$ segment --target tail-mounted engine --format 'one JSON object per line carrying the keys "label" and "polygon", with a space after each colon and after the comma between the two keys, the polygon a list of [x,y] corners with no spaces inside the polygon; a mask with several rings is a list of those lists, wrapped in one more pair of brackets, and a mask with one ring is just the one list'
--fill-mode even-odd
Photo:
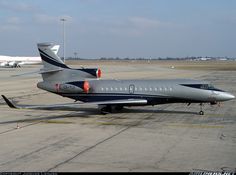
{"label": "tail-mounted engine", "polygon": [[95,68],[96,69],[90,68],[85,68],[81,69],[76,69],[84,72],[85,72],[89,74],[94,78],[101,78],[102,73],[101,69],[97,68],[99,69]]}
{"label": "tail-mounted engine", "polygon": [[90,85],[88,81],[77,81],[75,82],[61,83],[55,83],[55,84],[44,82],[39,82],[37,85],[38,88],[52,92],[61,93],[89,93],[91,89]]}

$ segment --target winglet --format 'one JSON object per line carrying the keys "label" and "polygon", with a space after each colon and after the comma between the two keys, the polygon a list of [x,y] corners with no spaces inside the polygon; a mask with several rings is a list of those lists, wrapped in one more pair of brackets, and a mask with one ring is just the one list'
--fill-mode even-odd
{"label": "winglet", "polygon": [[3,95],[2,96],[3,98],[7,104],[10,108],[17,108],[14,104],[13,102],[12,102],[7,98]]}

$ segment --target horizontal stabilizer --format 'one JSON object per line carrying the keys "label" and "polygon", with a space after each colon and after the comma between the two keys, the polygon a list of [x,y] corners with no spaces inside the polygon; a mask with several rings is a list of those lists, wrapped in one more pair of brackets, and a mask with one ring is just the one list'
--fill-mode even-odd
{"label": "horizontal stabilizer", "polygon": [[21,74],[13,75],[11,77],[25,76],[34,74],[38,74],[51,73],[58,72],[64,70],[61,68],[57,68],[59,69],[52,69],[54,70],[50,69],[51,70],[47,69],[42,69],[37,71],[29,72]]}
{"label": "horizontal stabilizer", "polygon": [[79,109],[79,107],[90,105],[128,105],[130,104],[135,105],[133,104],[140,105],[138,104],[143,105],[147,104],[147,100],[143,99],[132,99],[118,100],[114,100],[98,102],[79,103],[67,103],[63,104],[45,105],[17,105],[15,104],[6,97],[3,94],[2,96],[3,98],[7,104],[10,108],[21,109],[30,109],[47,110],[64,110]]}
{"label": "horizontal stabilizer", "polygon": [[12,77],[25,76],[35,74],[39,74],[40,71],[38,70],[36,71],[23,73],[21,74],[14,75],[10,76]]}
{"label": "horizontal stabilizer", "polygon": [[41,74],[48,73],[58,72],[64,70],[61,68],[57,68],[59,69],[42,69],[37,73]]}

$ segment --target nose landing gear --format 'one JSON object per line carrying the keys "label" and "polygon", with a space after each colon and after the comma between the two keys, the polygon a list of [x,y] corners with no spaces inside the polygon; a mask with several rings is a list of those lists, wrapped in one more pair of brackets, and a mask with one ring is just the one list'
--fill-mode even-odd
{"label": "nose landing gear", "polygon": [[200,111],[199,114],[200,115],[204,115],[204,111]]}
{"label": "nose landing gear", "polygon": [[200,110],[199,115],[204,115],[203,107],[203,103],[200,103]]}

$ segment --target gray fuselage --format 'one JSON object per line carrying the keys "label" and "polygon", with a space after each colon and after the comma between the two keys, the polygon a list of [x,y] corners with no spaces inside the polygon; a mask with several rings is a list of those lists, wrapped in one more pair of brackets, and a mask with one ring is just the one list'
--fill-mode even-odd
{"label": "gray fuselage", "polygon": [[[89,91],[85,93],[83,91],[79,81],[69,82],[61,82],[62,86],[56,88],[56,82],[48,84],[43,88],[42,86],[38,85],[39,88],[61,95],[65,97],[71,98],[75,100],[86,102],[104,101],[111,100],[119,100],[131,98],[134,99],[145,99],[148,101],[147,105],[152,105],[170,103],[205,103],[207,102],[212,103],[229,100],[235,97],[228,93],[221,90],[215,88],[207,82],[203,81],[195,80],[180,79],[166,80],[158,79],[160,80],[100,80],[96,79],[94,80],[88,80],[89,86]],[[81,90],[79,91],[75,89],[76,86],[80,87]],[[40,82],[43,84],[46,82]]]}

